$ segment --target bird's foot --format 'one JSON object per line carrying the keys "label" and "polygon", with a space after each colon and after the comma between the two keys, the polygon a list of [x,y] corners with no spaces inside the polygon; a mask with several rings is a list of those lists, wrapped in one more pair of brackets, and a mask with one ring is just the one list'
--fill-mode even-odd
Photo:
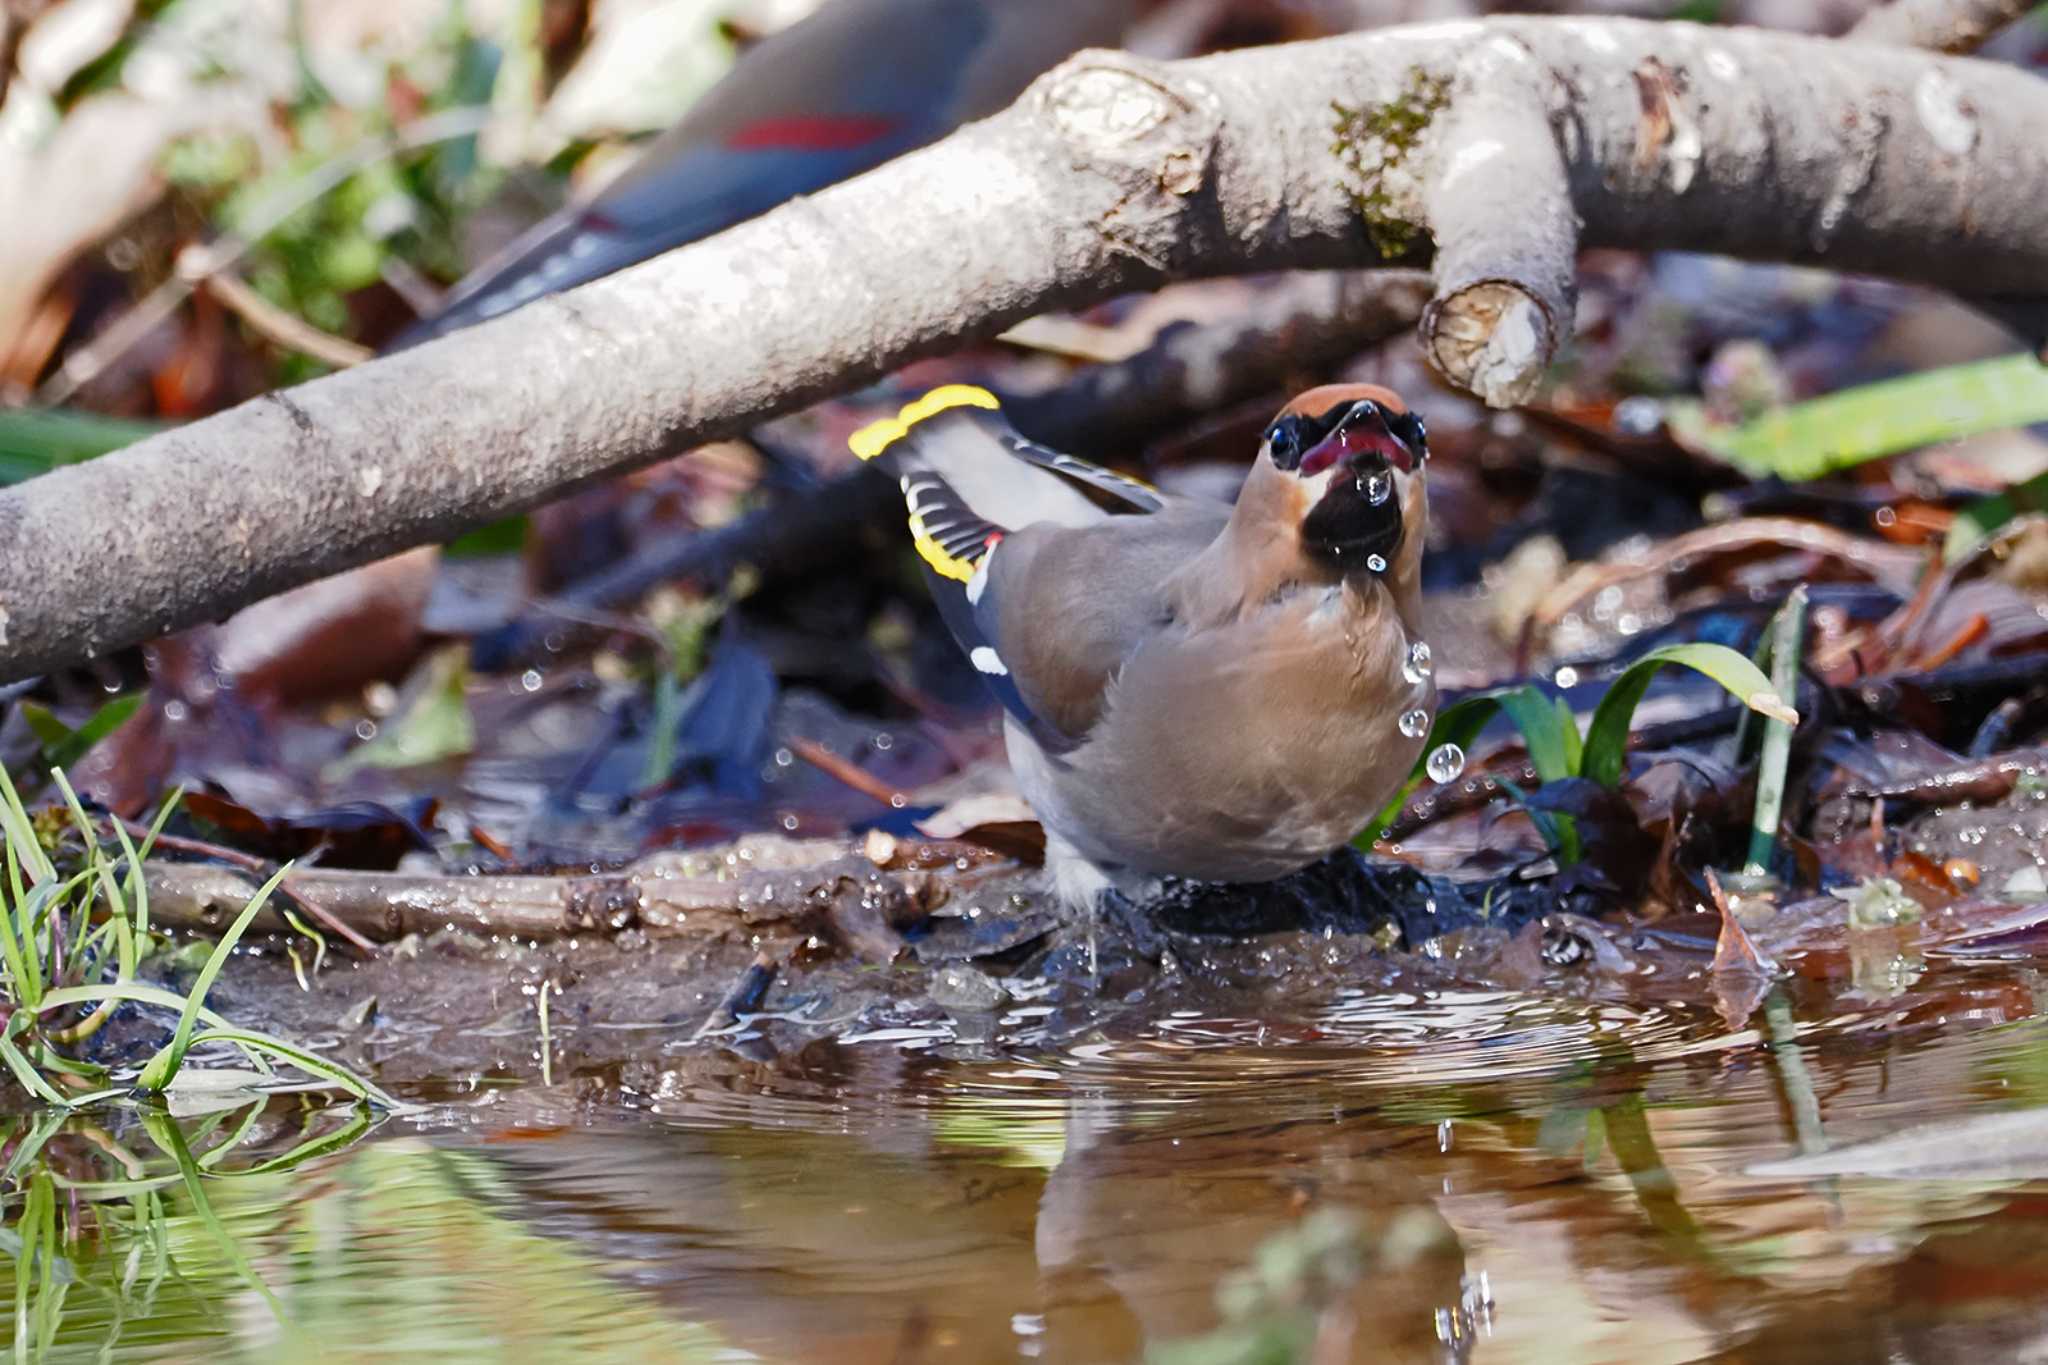
{"label": "bird's foot", "polygon": [[1044,962],[1045,974],[1053,978],[1084,981],[1096,995],[1122,995],[1147,984],[1155,974],[1168,943],[1165,936],[1152,921],[1148,906],[1113,888],[1104,888],[1091,898],[1078,926],[1082,931],[1054,950]]}

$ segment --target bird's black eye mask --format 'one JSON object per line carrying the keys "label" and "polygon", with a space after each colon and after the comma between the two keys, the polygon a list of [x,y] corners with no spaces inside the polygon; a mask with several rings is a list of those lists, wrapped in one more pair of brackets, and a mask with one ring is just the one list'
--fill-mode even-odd
{"label": "bird's black eye mask", "polygon": [[1413,413],[1394,413],[1368,399],[1336,405],[1319,416],[1296,414],[1280,418],[1264,433],[1271,459],[1279,470],[1299,473],[1303,478],[1316,476],[1339,461],[1354,462],[1361,456],[1377,456],[1403,470],[1411,470],[1426,458],[1426,434],[1421,418]]}

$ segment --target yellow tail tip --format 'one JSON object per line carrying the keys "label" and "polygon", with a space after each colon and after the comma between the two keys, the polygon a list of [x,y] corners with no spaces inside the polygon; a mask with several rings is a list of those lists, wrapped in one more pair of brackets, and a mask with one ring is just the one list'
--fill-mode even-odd
{"label": "yellow tail tip", "polygon": [[1000,404],[994,395],[985,389],[972,385],[952,384],[935,388],[902,408],[896,416],[877,420],[859,429],[849,437],[849,448],[863,461],[871,460],[907,434],[911,427],[944,411],[962,407],[974,407],[992,411],[999,410]]}

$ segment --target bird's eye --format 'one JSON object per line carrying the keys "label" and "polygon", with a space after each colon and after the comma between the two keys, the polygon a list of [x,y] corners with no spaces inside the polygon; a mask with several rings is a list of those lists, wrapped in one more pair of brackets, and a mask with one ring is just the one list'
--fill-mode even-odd
{"label": "bird's eye", "polygon": [[1298,419],[1290,417],[1277,422],[1267,431],[1265,438],[1271,459],[1276,467],[1284,471],[1292,471],[1298,467],[1303,453],[1300,426]]}
{"label": "bird's eye", "polygon": [[1426,453],[1426,430],[1422,417],[1412,413],[1387,414],[1386,419],[1389,431],[1400,440],[1419,458]]}

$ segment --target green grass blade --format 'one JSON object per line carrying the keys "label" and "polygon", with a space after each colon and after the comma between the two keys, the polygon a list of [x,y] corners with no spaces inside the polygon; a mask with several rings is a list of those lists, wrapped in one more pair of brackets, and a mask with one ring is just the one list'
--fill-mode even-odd
{"label": "green grass blade", "polygon": [[[1760,876],[1769,869],[1782,812],[1785,778],[1794,726],[1779,718],[1767,718],[1759,763],[1754,813],[1745,871]],[[1803,649],[1807,593],[1804,584],[1794,587],[1773,620],[1770,629],[1772,684],[1779,695],[1795,694]]]}
{"label": "green grass blade", "polygon": [[[84,810],[80,801],[61,768],[53,768],[50,774],[58,786],[84,843],[88,867],[97,879],[112,918],[126,920],[128,914],[127,901],[114,877],[112,864],[100,846],[98,830]],[[124,976],[132,973],[132,963],[124,963]]]}
{"label": "green grass blade", "polygon": [[109,922],[114,925],[117,950],[117,977],[123,981],[133,977],[139,962],[139,951],[136,937],[127,931],[128,911],[126,898],[114,877],[112,864],[100,846],[98,829],[91,821],[61,768],[53,768],[52,777],[59,787],[86,849],[86,871],[97,880],[107,904]]}
{"label": "green grass blade", "polygon": [[275,1036],[230,1026],[209,1029],[193,1038],[193,1045],[216,1042],[233,1044],[247,1052],[261,1054],[286,1063],[317,1078],[328,1082],[356,1097],[395,1111],[403,1107],[396,1099],[351,1071],[312,1052]]}
{"label": "green grass blade", "polygon": [[1660,668],[1674,666],[1690,668],[1712,679],[1745,705],[1767,716],[1797,724],[1797,715],[1756,665],[1741,653],[1718,644],[1695,642],[1669,645],[1649,651],[1628,667],[1610,686],[1595,711],[1585,737],[1581,774],[1611,789],[1620,784],[1634,711]]}
{"label": "green grass blade", "polygon": [[137,693],[109,701],[74,730],[41,704],[23,700],[17,708],[39,743],[45,764],[66,769],[76,763],[101,740],[129,719],[141,704],[144,695]]}
{"label": "green grass blade", "polygon": [[242,1144],[264,1112],[268,1102],[268,1097],[258,1097],[248,1105],[240,1123],[224,1140],[196,1158],[196,1163],[201,1169],[210,1171]]}
{"label": "green grass blade", "polygon": [[0,1062],[12,1073],[25,1090],[47,1103],[63,1108],[70,1108],[69,1100],[38,1073],[30,1061],[15,1044],[14,1039],[19,1030],[14,1026],[18,1022],[25,1023],[31,1016],[23,1013],[16,1015],[4,1032],[0,1032]]}
{"label": "green grass blade", "polygon": [[148,895],[144,864],[163,829],[182,801],[185,789],[181,784],[164,800],[138,848],[131,840],[119,818],[113,821],[114,829],[122,845],[128,864],[128,871],[124,880],[129,898],[135,907],[134,933],[138,941],[146,937],[149,931]]}
{"label": "green grass blade", "polygon": [[143,1113],[144,1129],[155,1145],[176,1163],[194,1213],[216,1241],[229,1263],[242,1279],[262,1295],[282,1325],[288,1323],[283,1307],[269,1287],[257,1274],[242,1250],[214,1211],[204,1188],[204,1175],[198,1166],[180,1129],[165,1114]]}
{"label": "green grass blade", "polygon": [[0,484],[20,482],[62,465],[83,462],[135,442],[164,429],[164,424],[129,420],[61,409],[0,409]]}
{"label": "green grass blade", "polygon": [[61,1128],[70,1116],[61,1109],[43,1111],[11,1156],[4,1170],[0,1170],[0,1187],[12,1186],[20,1176],[30,1168],[41,1149]]}
{"label": "green grass blade", "polygon": [[288,862],[266,881],[224,934],[203,968],[186,1002],[173,1038],[146,1065],[139,1081],[142,1088],[160,1092],[171,1082],[190,1047],[194,1028],[205,997],[242,935],[293,866]]}
{"label": "green grass blade", "polygon": [[1684,439],[1725,459],[1751,475],[1805,481],[1884,456],[1984,432],[2020,427],[2048,420],[2048,369],[2030,353],[2018,353],[1934,370],[1862,386],[1779,408],[1741,426],[1725,427],[1707,424],[1696,405],[1673,409],[1671,423]]}
{"label": "green grass blade", "polygon": [[[0,833],[21,860],[21,865],[33,883],[55,877],[55,868],[35,835],[32,823],[24,806],[4,767],[0,764]],[[23,889],[17,885],[13,889],[17,899]]]}
{"label": "green grass blade", "polygon": [[[182,1012],[191,1006],[191,998],[161,987],[131,981],[60,988],[46,993],[42,1008],[46,1011],[70,1005],[127,1000],[157,1005]],[[213,1026],[228,1027],[227,1021],[212,1011],[202,1008],[198,1012],[199,1020]]]}
{"label": "green grass blade", "polygon": [[315,1135],[301,1142],[286,1152],[238,1170],[218,1173],[217,1179],[229,1179],[255,1177],[271,1172],[291,1169],[319,1156],[348,1147],[369,1131],[372,1125],[371,1115],[364,1105],[354,1105],[348,1122],[329,1133]]}
{"label": "green grass blade", "polygon": [[[0,912],[0,963],[5,969],[5,994],[21,1007],[30,1010],[38,1009],[42,995],[39,955],[32,935],[24,942],[18,934],[14,914]],[[23,900],[24,919],[31,919],[28,900]]]}
{"label": "green grass blade", "polygon": [[40,1337],[41,1315],[38,1310],[50,1278],[51,1261],[55,1254],[56,1230],[54,1183],[46,1173],[31,1181],[16,1228],[22,1243],[16,1257],[14,1360],[25,1362],[39,1358],[49,1343]]}
{"label": "green grass blade", "polygon": [[13,918],[0,914],[0,957],[4,957],[18,1002],[32,1012],[39,1009],[47,987],[43,971],[43,955],[46,947],[43,926],[62,900],[77,883],[80,877],[61,883],[53,879],[40,882],[18,903]]}

